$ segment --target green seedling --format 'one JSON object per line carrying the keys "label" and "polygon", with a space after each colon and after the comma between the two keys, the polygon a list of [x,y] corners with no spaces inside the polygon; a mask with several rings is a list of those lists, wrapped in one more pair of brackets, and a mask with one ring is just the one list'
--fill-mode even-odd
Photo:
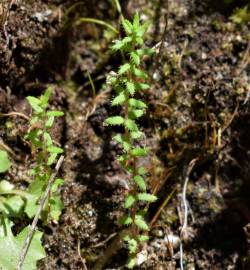
{"label": "green seedling", "polygon": [[144,218],[148,207],[141,208],[146,204],[156,201],[157,197],[147,192],[147,187],[145,179],[147,172],[143,166],[138,166],[138,160],[147,156],[149,151],[146,147],[142,147],[140,142],[146,137],[139,127],[136,121],[144,115],[147,105],[141,100],[138,97],[139,92],[143,92],[150,87],[146,82],[148,78],[147,73],[141,68],[144,56],[149,56],[153,54],[155,50],[144,47],[144,37],[149,25],[147,22],[143,24],[140,23],[139,15],[137,14],[132,22],[122,18],[122,23],[126,36],[121,40],[115,40],[112,50],[121,52],[125,60],[124,64],[120,66],[117,73],[112,72],[107,79],[107,83],[110,84],[117,94],[112,101],[112,106],[121,106],[124,110],[123,114],[110,117],[105,120],[105,124],[112,126],[123,126],[124,130],[124,134],[117,134],[113,139],[123,148],[123,153],[118,159],[122,167],[130,176],[129,189],[126,196],[124,206],[126,212],[121,221],[122,224],[129,227],[129,233],[123,238],[127,244],[129,252],[128,268],[133,268],[136,263],[136,256],[142,243],[148,239],[147,232],[149,227]]}
{"label": "green seedling", "polygon": [[[63,153],[63,149],[55,145],[50,134],[50,131],[53,126],[55,118],[62,116],[64,113],[60,111],[53,111],[47,110],[49,99],[52,93],[52,88],[48,88],[42,96],[38,98],[32,96],[26,97],[33,110],[30,122],[30,129],[26,137],[31,143],[32,151],[36,157],[35,167],[31,171],[31,175],[34,179],[28,188],[29,197],[26,204],[25,211],[30,218],[35,215],[37,208],[38,202],[45,189],[50,176],[53,170],[52,166],[55,162],[59,154]],[[42,219],[46,220],[48,213],[54,221],[57,221],[61,213],[63,205],[59,195],[57,193],[58,187],[63,184],[63,179],[56,179],[52,187],[51,195],[45,208],[43,211]]]}

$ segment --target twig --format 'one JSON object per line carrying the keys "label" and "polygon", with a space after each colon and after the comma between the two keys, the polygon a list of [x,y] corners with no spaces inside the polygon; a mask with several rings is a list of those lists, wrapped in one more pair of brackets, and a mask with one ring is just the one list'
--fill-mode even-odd
{"label": "twig", "polygon": [[124,236],[129,234],[130,233],[128,229],[124,229],[114,238],[112,242],[107,248],[103,254],[103,255],[99,257],[93,268],[93,270],[102,270],[106,264],[110,259],[113,254],[114,254],[122,247],[123,241]]}
{"label": "twig", "polygon": [[85,259],[81,256],[80,243],[79,239],[78,238],[77,246],[78,254],[83,265],[84,270],[88,270],[85,262]]}
{"label": "twig", "polygon": [[44,193],[43,197],[42,197],[31,226],[29,230],[23,246],[20,253],[17,266],[17,270],[22,270],[22,267],[29,248],[34,232],[36,228],[39,217],[43,209],[47,199],[53,183],[63,162],[64,158],[64,156],[61,156],[58,161],[56,165],[54,173],[50,176],[46,189]]}
{"label": "twig", "polygon": [[9,146],[4,143],[2,139],[0,139],[0,149],[3,149],[4,150],[10,154],[14,157],[17,158],[16,154],[14,152]]}
{"label": "twig", "polygon": [[152,219],[150,223],[150,227],[151,229],[156,222],[163,209],[164,207],[165,209],[165,207],[171,199],[176,191],[176,187],[175,190],[174,188],[170,194],[169,194],[161,205]]}
{"label": "twig", "polygon": [[18,112],[16,112],[12,111],[14,112],[4,113],[0,113],[0,117],[15,116],[19,116],[27,120],[30,120],[30,118],[26,115],[22,113]]}
{"label": "twig", "polygon": [[244,55],[242,60],[238,68],[235,73],[237,77],[238,76],[239,76],[246,67],[248,66],[250,59],[249,54],[250,56],[250,38],[248,42],[247,48]]}
{"label": "twig", "polygon": [[190,174],[192,170],[198,159],[196,158],[192,160],[191,161],[188,166],[186,177],[184,183],[182,195],[182,202],[184,206],[184,218],[182,227],[181,232],[181,239],[184,239],[188,225],[188,205],[186,197],[187,188]]}
{"label": "twig", "polygon": [[117,235],[117,233],[112,233],[112,234],[108,236],[105,240],[99,243],[97,243],[97,244],[92,246],[92,248],[95,248],[100,247],[104,245],[111,239]]}
{"label": "twig", "polygon": [[182,228],[180,234],[180,262],[181,270],[183,270],[183,247],[182,240],[184,240],[185,241],[188,237],[188,203],[186,197],[187,188],[190,174],[198,159],[199,158],[194,158],[196,159],[191,160],[191,162],[189,163],[185,179],[182,194],[182,202],[184,206],[184,218]]}

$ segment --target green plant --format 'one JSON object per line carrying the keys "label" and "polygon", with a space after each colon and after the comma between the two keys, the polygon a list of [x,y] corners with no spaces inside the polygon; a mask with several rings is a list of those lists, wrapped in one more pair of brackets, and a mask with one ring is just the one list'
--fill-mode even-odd
{"label": "green plant", "polygon": [[[112,48],[115,51],[120,51],[125,61],[120,67],[117,74],[113,73],[107,79],[107,83],[111,85],[117,94],[112,101],[112,106],[122,106],[124,110],[124,114],[110,117],[105,120],[106,124],[112,126],[121,124],[124,128],[124,134],[118,134],[113,138],[123,147],[123,153],[118,159],[121,165],[130,176],[129,189],[126,196],[124,206],[126,213],[120,222],[124,225],[129,226],[129,232],[124,238],[128,245],[129,255],[128,268],[133,268],[136,263],[136,255],[142,242],[146,241],[148,237],[145,233],[150,229],[144,218],[148,208],[149,203],[156,201],[157,197],[147,192],[147,186],[145,180],[146,170],[143,166],[138,166],[138,160],[148,155],[148,150],[145,146],[140,146],[140,142],[145,137],[144,133],[140,130],[137,124],[137,119],[143,116],[147,107],[145,103],[138,98],[138,92],[142,92],[150,87],[144,82],[148,77],[147,73],[141,69],[141,64],[144,56],[154,54],[154,49],[144,47],[144,36],[149,26],[148,22],[140,24],[139,14],[135,14],[133,22],[122,18],[122,25],[125,31],[126,35],[122,40],[116,40]],[[145,202],[146,206],[142,207]]]}
{"label": "green plant", "polygon": [[[63,115],[63,112],[59,111],[51,111],[47,110],[48,102],[52,92],[52,88],[48,88],[42,96],[38,98],[32,96],[26,97],[33,110],[32,116],[30,122],[30,129],[26,137],[31,143],[32,151],[36,157],[35,167],[31,170],[31,174],[34,178],[28,189],[29,198],[26,203],[25,212],[30,218],[34,216],[36,212],[38,202],[46,187],[49,178],[53,170],[51,167],[56,160],[59,154],[63,153],[63,149],[54,145],[53,141],[50,135],[50,129],[52,128],[55,118]],[[60,197],[56,192],[58,187],[63,184],[63,180],[58,178],[57,178],[53,184],[50,197],[43,212],[42,218],[46,221],[48,213],[54,221],[57,221],[60,215],[63,206]]]}
{"label": "green plant", "polygon": [[246,6],[241,8],[236,8],[233,13],[233,14],[230,18],[234,23],[241,24],[247,24],[250,20],[250,7]]}
{"label": "green plant", "polygon": [[[30,128],[26,137],[30,141],[33,155],[36,157],[35,165],[31,174],[34,178],[27,190],[16,189],[13,184],[5,180],[0,180],[0,269],[11,270],[16,269],[17,263],[30,226],[23,228],[19,234],[14,236],[12,230],[13,222],[14,218],[23,218],[25,212],[29,218],[34,217],[37,211],[40,199],[45,191],[49,179],[53,171],[52,166],[57,159],[57,155],[63,152],[61,148],[55,146],[49,132],[52,127],[55,118],[64,115],[59,111],[48,111],[47,108],[52,89],[48,88],[40,98],[28,97],[27,99],[33,109],[32,116],[30,120]],[[58,178],[54,182],[51,188],[51,194],[47,201],[40,218],[45,222],[47,219],[48,215],[56,222],[60,215],[63,206],[60,197],[57,193],[58,186],[62,184],[63,180]],[[45,257],[45,252],[41,244],[41,240],[42,232],[35,231],[30,243],[30,247],[24,260],[22,269],[27,270],[35,269],[37,261]],[[0,173],[5,173],[10,168],[11,163],[6,152],[0,149]]]}
{"label": "green plant", "polygon": [[[13,223],[10,218],[19,217],[22,215],[24,205],[28,198],[28,193],[22,190],[14,189],[14,185],[9,182],[5,180],[1,180],[0,183],[0,269],[11,270],[15,269],[17,264],[19,253],[21,252],[22,246],[28,231],[28,227],[26,227],[16,236],[13,235],[12,230]],[[37,261],[45,257],[45,252],[41,244],[41,240],[42,232],[36,231],[30,245],[30,249],[24,262],[23,269],[28,270],[34,269]],[[11,165],[11,163],[6,152],[1,150],[0,153],[0,172],[3,173],[7,172]]]}

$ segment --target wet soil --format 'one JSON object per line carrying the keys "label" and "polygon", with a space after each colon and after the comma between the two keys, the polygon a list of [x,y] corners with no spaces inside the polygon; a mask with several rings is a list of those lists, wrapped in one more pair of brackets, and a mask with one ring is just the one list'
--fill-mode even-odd
{"label": "wet soil", "polygon": [[[189,207],[188,234],[183,243],[183,255],[186,269],[249,269],[248,241],[243,228],[250,222],[249,180],[250,156],[249,134],[250,130],[250,98],[249,61],[250,53],[249,24],[239,25],[232,23],[228,16],[230,9],[222,12],[221,8],[204,3],[200,5],[190,0],[166,1],[130,1],[127,5],[121,1],[124,14],[129,16],[137,10],[153,22],[146,45],[152,46],[161,43],[159,54],[144,63],[150,75],[151,88],[143,98],[150,106],[141,124],[147,136],[146,144],[152,148],[150,157],[143,162],[150,172],[148,180],[151,189],[157,187],[159,200],[149,208],[148,221],[153,221],[150,240],[141,253],[142,262],[137,269],[180,269],[180,253],[179,244],[169,244],[169,236],[175,236],[178,242],[183,219],[182,190],[191,161],[195,159],[196,163],[188,178],[187,199]],[[99,26],[91,24],[74,25],[79,17],[94,17],[118,25],[119,15],[110,1],[79,1],[36,1],[16,1],[8,15],[5,27],[1,29],[0,50],[0,113],[6,113],[14,111],[29,114],[30,110],[24,98],[28,95],[39,96],[50,83],[55,87],[50,106],[65,111],[65,117],[58,121],[53,131],[53,138],[63,146],[66,158],[62,170],[65,183],[61,190],[64,206],[63,213],[58,224],[39,225],[44,232],[43,242],[48,256],[39,263],[38,269],[84,269],[84,261],[89,269],[93,269],[95,263],[121,229],[116,222],[123,210],[122,205],[128,177],[121,169],[115,157],[121,151],[111,138],[117,130],[103,126],[103,122],[106,117],[115,113],[109,102],[112,90],[105,88],[105,76],[112,70],[116,70],[122,59],[112,54],[109,49],[113,34]],[[17,185],[24,185],[31,159],[30,150],[23,138],[28,126],[26,120],[18,117],[0,118],[1,139],[12,149],[13,169],[5,176]],[[124,269],[127,253],[123,247],[109,262],[104,269]],[[94,99],[87,72],[91,75],[96,87],[96,95]],[[160,216],[155,216],[167,197],[170,201],[160,210]],[[163,32],[167,21],[167,31]]]}

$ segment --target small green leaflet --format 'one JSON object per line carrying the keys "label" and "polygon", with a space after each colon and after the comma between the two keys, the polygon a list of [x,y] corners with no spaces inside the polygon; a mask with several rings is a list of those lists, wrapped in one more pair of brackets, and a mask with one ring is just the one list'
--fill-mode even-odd
{"label": "small green leaflet", "polygon": [[140,175],[136,175],[134,178],[134,180],[135,182],[142,191],[146,191],[147,187],[146,188],[146,184],[144,180]]}
{"label": "small green leaflet", "polygon": [[114,45],[111,46],[111,49],[115,51],[120,50],[123,48],[124,44],[122,41],[118,40],[116,40],[115,42],[114,40]]}
{"label": "small green leaflet", "polygon": [[131,34],[133,30],[133,26],[130,21],[126,20],[127,19],[122,19],[122,25],[124,29],[127,34]]}
{"label": "small green leaflet", "polygon": [[145,103],[137,99],[131,98],[129,100],[129,104],[131,107],[135,107],[141,109],[145,109],[147,107]]}
{"label": "small green leaflet", "polygon": [[137,36],[143,37],[148,28],[150,24],[150,23],[151,22],[147,21],[140,26],[138,31],[137,32]]}
{"label": "small green leaflet", "polygon": [[53,91],[52,87],[48,87],[45,92],[40,98],[41,104],[44,109],[46,109],[47,106],[50,98]]}
{"label": "small green leaflet", "polygon": [[146,79],[148,78],[148,75],[143,71],[135,67],[132,69],[134,75],[141,78]]}
{"label": "small green leaflet", "polygon": [[121,144],[125,151],[129,151],[130,147],[130,144],[126,141],[122,135],[118,134],[112,138],[114,139],[114,140]]}
{"label": "small green leaflet", "polygon": [[123,104],[126,100],[126,96],[124,92],[121,92],[119,95],[114,98],[112,102],[112,106],[115,106]]}
{"label": "small green leaflet", "polygon": [[143,132],[139,131],[134,131],[130,133],[132,139],[137,139],[141,138],[144,134]]}
{"label": "small green leaflet", "polygon": [[148,241],[149,239],[150,238],[146,235],[140,235],[139,237],[139,241],[142,242]]}
{"label": "small green leaflet", "polygon": [[59,147],[51,146],[49,146],[47,150],[48,150],[48,152],[52,153],[59,154],[63,153],[63,149]]}
{"label": "small green leaflet", "polygon": [[10,159],[9,161],[8,155],[6,151],[0,150],[0,173],[4,173],[5,172],[10,168],[11,164]]}
{"label": "small green leaflet", "polygon": [[140,59],[139,55],[135,52],[131,52],[130,56],[133,63],[138,66],[139,64],[140,66]]}
{"label": "small green leaflet", "polygon": [[136,119],[141,117],[142,115],[143,117],[144,111],[145,110],[141,110],[137,109],[139,110],[133,110],[129,113],[129,117],[133,119]]}
{"label": "small green leaflet", "polygon": [[134,32],[137,32],[139,28],[140,24],[140,18],[138,13],[136,13],[133,20],[133,24]]}
{"label": "small green leaflet", "polygon": [[136,39],[136,43],[139,45],[143,45],[144,43],[143,39],[141,38],[143,37],[137,36]]}
{"label": "small green leaflet", "polygon": [[64,206],[62,201],[59,195],[55,195],[51,197],[49,201],[49,206],[47,212],[46,210],[46,215],[48,214],[54,221],[58,221]]}
{"label": "small green leaflet", "polygon": [[[0,226],[6,228],[0,232],[0,269],[7,270],[12,270],[16,269],[19,256],[27,235],[28,231],[28,227],[26,227],[16,236],[13,235],[11,228],[11,224],[7,218],[1,217]],[[42,232],[36,231],[33,236],[28,252],[25,258],[24,263],[22,270],[32,270],[36,269],[37,261],[43,259],[46,255],[41,243]]]}
{"label": "small green leaflet", "polygon": [[138,200],[143,201],[149,202],[151,203],[156,201],[157,199],[157,197],[151,194],[145,193],[139,193],[137,196]]}
{"label": "small green leaflet", "polygon": [[126,81],[126,87],[128,91],[131,95],[134,95],[135,91],[135,84],[132,82],[128,81],[127,83]]}
{"label": "small green leaflet", "polygon": [[10,191],[13,190],[14,186],[14,185],[9,182],[10,181],[3,180],[1,181],[0,182],[0,194],[5,194]]}
{"label": "small green leaflet", "polygon": [[57,153],[51,153],[49,157],[48,158],[47,165],[50,166],[51,165],[55,162],[58,155]]}
{"label": "small green leaflet", "polygon": [[127,266],[129,269],[133,269],[136,264],[136,258],[132,257],[133,258],[129,258],[128,261]]}
{"label": "small green leaflet", "polygon": [[136,215],[135,218],[135,223],[139,229],[146,231],[150,230],[149,229],[149,228],[143,217],[140,215]]}
{"label": "small green leaflet", "polygon": [[124,206],[126,209],[131,207],[136,201],[136,198],[132,195],[131,194],[127,196],[125,200]]}
{"label": "small green leaflet", "polygon": [[147,84],[143,83],[136,83],[135,86],[136,90],[145,90],[150,88],[151,87]]}
{"label": "small green leaflet", "polygon": [[125,127],[129,130],[134,132],[138,131],[138,128],[134,120],[128,119],[126,120],[125,121]]}
{"label": "small green leaflet", "polygon": [[151,48],[144,48],[142,49],[138,49],[137,51],[138,55],[142,56],[145,55],[149,55],[149,56],[155,53],[155,50]]}
{"label": "small green leaflet", "polygon": [[140,157],[141,156],[146,156],[148,152],[147,149],[138,147],[137,147],[133,149],[132,148],[131,154],[134,156]]}
{"label": "small green leaflet", "polygon": [[121,75],[127,72],[130,68],[130,64],[128,63],[127,63],[123,65],[119,68],[118,74]]}
{"label": "small green leaflet", "polygon": [[41,105],[41,101],[37,98],[32,96],[28,96],[27,99],[30,105],[34,110],[37,113],[42,113],[43,111],[43,109],[39,106]]}
{"label": "small green leaflet", "polygon": [[132,238],[128,239],[130,240],[127,240],[129,252],[130,254],[134,254],[136,252],[138,245],[136,240]]}
{"label": "small green leaflet", "polygon": [[128,225],[132,224],[132,218],[129,216],[125,216],[121,218],[119,223],[123,225]]}
{"label": "small green leaflet", "polygon": [[51,128],[53,126],[54,120],[54,116],[50,116],[46,122],[45,125],[47,128]]}
{"label": "small green leaflet", "polygon": [[61,111],[48,111],[47,114],[47,116],[51,116],[58,117],[62,116],[65,114]]}
{"label": "small green leaflet", "polygon": [[49,133],[48,132],[44,132],[43,136],[47,146],[51,146],[53,143],[52,139]]}
{"label": "small green leaflet", "polygon": [[125,46],[127,42],[128,43],[132,41],[132,38],[130,37],[125,37],[123,40],[122,38],[122,42]]}
{"label": "small green leaflet", "polygon": [[143,175],[147,174],[147,169],[146,171],[145,167],[141,166],[143,167],[139,167],[138,170],[138,174]]}
{"label": "small green leaflet", "polygon": [[17,195],[15,195],[7,197],[4,203],[4,208],[5,206],[4,212],[10,217],[16,217],[20,216],[23,212],[23,209],[25,204],[25,200],[21,198],[21,197]]}
{"label": "small green leaflet", "polygon": [[124,124],[124,118],[120,116],[112,116],[114,117],[110,117],[105,120],[105,123],[109,125],[120,125]]}

